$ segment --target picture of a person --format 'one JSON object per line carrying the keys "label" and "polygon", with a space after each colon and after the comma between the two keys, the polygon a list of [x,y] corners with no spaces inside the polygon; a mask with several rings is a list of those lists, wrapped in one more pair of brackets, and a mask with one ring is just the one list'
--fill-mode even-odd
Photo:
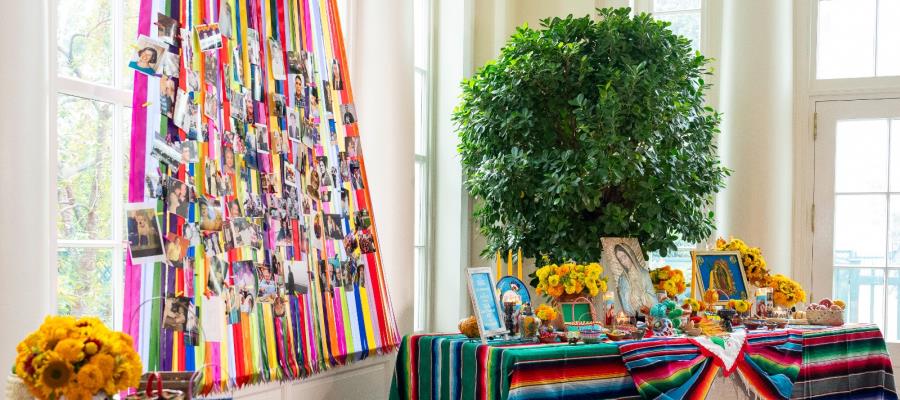
{"label": "picture of a person", "polygon": [[709,288],[723,292],[730,298],[735,295],[736,291],[735,283],[732,275],[725,260],[720,259],[715,261],[710,274]]}
{"label": "picture of a person", "polygon": [[145,47],[138,51],[138,55],[137,59],[130,62],[128,66],[148,75],[155,75],[155,68],[158,58],[157,50],[151,47]]}
{"label": "picture of a person", "polygon": [[333,89],[338,91],[343,90],[343,82],[340,65],[335,58],[332,62],[332,79]]}
{"label": "picture of a person", "polygon": [[617,283],[616,297],[626,314],[633,315],[643,306],[651,307],[653,303],[653,295],[654,291],[647,271],[642,268],[641,264],[637,261],[634,250],[622,243],[614,245],[613,252],[615,259],[613,262],[622,270],[618,276]]}

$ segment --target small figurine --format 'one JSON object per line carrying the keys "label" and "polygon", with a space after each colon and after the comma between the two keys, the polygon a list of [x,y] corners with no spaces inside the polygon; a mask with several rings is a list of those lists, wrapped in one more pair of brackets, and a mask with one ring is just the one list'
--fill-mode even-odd
{"label": "small figurine", "polygon": [[670,336],[674,336],[675,332],[672,321],[668,316],[668,309],[667,303],[660,303],[653,306],[650,310],[650,316],[652,320],[651,325],[651,329],[653,333],[653,336],[661,337]]}

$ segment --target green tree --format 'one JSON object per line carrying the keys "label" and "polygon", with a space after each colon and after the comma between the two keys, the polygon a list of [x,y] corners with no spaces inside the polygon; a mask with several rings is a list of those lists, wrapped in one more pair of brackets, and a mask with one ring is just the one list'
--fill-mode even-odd
{"label": "green tree", "polygon": [[674,249],[677,238],[698,242],[712,233],[713,215],[708,210],[714,195],[723,185],[727,170],[720,165],[713,140],[718,131],[719,114],[703,104],[707,58],[691,49],[690,41],[669,31],[667,22],[655,21],[648,13],[631,17],[629,9],[599,9],[600,21],[572,17],[543,20],[539,31],[523,25],[509,40],[496,61],[487,64],[463,84],[462,102],[453,115],[461,136],[459,148],[467,187],[479,203],[474,215],[490,245],[484,252],[521,246],[528,257],[547,255],[556,260],[592,261],[601,259],[600,236],[638,237],[645,251],[658,251],[663,255]]}

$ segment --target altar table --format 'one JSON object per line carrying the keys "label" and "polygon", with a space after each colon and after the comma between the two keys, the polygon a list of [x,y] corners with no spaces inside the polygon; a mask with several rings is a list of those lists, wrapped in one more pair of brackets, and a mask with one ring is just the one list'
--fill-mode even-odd
{"label": "altar table", "polygon": [[494,340],[486,345],[458,334],[415,334],[404,337],[398,354],[390,395],[390,399],[473,399],[482,400],[581,399],[702,398],[715,386],[722,386],[722,375],[730,375],[729,385],[738,385],[749,398],[896,399],[892,368],[881,332],[875,325],[857,324],[835,328],[815,329],[796,327],[773,331],[750,331],[737,362],[730,369],[687,338],[659,338],[628,342],[572,345],[524,343],[516,340]]}

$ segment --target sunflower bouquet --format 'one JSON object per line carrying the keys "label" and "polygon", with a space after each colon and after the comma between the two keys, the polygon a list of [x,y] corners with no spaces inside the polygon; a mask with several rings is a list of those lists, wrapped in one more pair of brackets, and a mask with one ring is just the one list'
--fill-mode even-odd
{"label": "sunflower bouquet", "polygon": [[537,270],[531,283],[536,289],[536,293],[554,298],[559,298],[565,294],[572,295],[585,294],[592,297],[607,291],[607,285],[606,278],[602,278],[603,268],[599,263],[579,264],[570,261],[566,263],[545,265]]}
{"label": "sunflower bouquet", "polygon": [[768,283],[769,274],[765,258],[763,257],[761,249],[757,247],[750,247],[745,242],[740,239],[733,238],[727,241],[719,237],[716,243],[717,251],[736,251],[740,252],[742,265],[744,269],[749,282],[758,287],[765,287]]}
{"label": "sunflower bouquet", "polygon": [[540,304],[535,311],[535,315],[542,321],[552,321],[556,319],[559,313],[551,306],[547,304]]}
{"label": "sunflower bouquet", "polygon": [[796,303],[806,299],[806,293],[799,283],[781,274],[777,274],[770,277],[769,287],[773,288],[773,300],[776,305],[788,308],[793,307]]}
{"label": "sunflower bouquet", "polygon": [[686,288],[686,284],[682,270],[675,269],[667,265],[666,266],[656,269],[650,271],[650,277],[654,286],[657,291],[665,291],[669,297],[675,297],[685,292]]}
{"label": "sunflower bouquet", "polygon": [[69,400],[89,399],[102,392],[108,395],[139,385],[143,365],[132,346],[132,338],[126,334],[108,329],[99,319],[91,317],[78,318],[66,316],[47,317],[41,327],[18,344],[15,368],[15,373],[25,384],[33,395],[40,399],[58,399],[63,395]]}

